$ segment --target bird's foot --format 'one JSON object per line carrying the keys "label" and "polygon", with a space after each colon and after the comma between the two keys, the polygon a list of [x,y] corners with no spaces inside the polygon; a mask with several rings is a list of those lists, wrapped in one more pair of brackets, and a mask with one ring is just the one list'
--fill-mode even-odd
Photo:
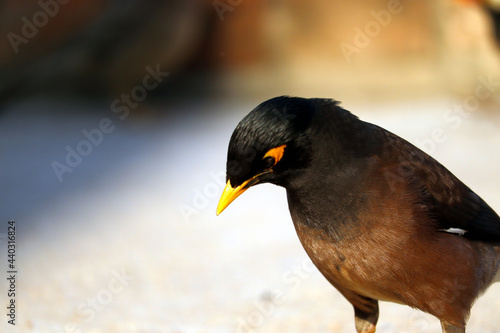
{"label": "bird's foot", "polygon": [[465,328],[460,327],[441,321],[442,331],[444,333],[465,333]]}
{"label": "bird's foot", "polygon": [[355,322],[357,333],[375,333],[376,329],[376,325],[366,320],[356,317],[355,320]]}
{"label": "bird's foot", "polygon": [[374,333],[376,330],[376,326],[379,316],[379,312],[378,301],[364,296],[357,295],[356,302],[357,305],[354,305],[355,317],[355,326],[358,333]]}

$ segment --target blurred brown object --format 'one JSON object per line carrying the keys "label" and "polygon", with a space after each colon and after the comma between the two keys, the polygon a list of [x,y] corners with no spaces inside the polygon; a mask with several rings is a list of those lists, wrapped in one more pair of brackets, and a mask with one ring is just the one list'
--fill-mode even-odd
{"label": "blurred brown object", "polygon": [[[378,26],[373,33],[379,45],[373,46],[377,50],[367,50],[371,55],[381,56],[395,52],[417,52],[429,50],[429,41],[432,37],[430,26],[433,19],[425,16],[433,10],[429,1],[399,1],[397,14],[389,13],[387,0],[365,1],[355,0],[348,3],[339,0],[327,2],[319,0],[314,0],[306,2],[298,0],[280,1],[271,1],[257,0],[250,2],[239,1],[237,5],[219,15],[220,22],[215,32],[218,50],[231,59],[223,62],[223,66],[231,68],[268,60],[273,66],[285,62],[303,61],[344,58],[340,45],[344,42],[353,43],[358,27],[364,31],[368,22],[375,21]],[[382,18],[386,12],[390,16]],[[378,20],[387,20],[382,23]]]}
{"label": "blurred brown object", "polygon": [[210,54],[216,65],[229,79],[229,87],[245,87],[245,91],[270,95],[288,94],[304,96],[340,96],[343,100],[367,97],[367,93],[375,97],[383,90],[389,91],[393,88],[408,84],[424,86],[435,77],[429,66],[435,51],[435,19],[433,15],[434,7],[432,1],[396,1],[380,0],[366,1],[356,0],[348,2],[338,0],[330,1],[313,0],[305,2],[300,0],[272,1],[257,0],[253,1],[234,1],[232,6],[218,14],[219,22]]}
{"label": "blurred brown object", "polygon": [[180,1],[141,0],[102,1],[59,0],[18,1],[9,0],[0,3],[1,16],[0,33],[8,38],[2,38],[0,56],[0,99],[48,91],[63,94],[84,92],[93,95],[116,96],[140,83],[147,73],[146,67],[159,68],[166,72],[174,72],[186,64],[202,43],[206,27],[210,19],[211,8],[209,2],[202,0]]}
{"label": "blurred brown object", "polygon": [[65,4],[54,1],[42,1],[28,0],[22,1],[6,0],[1,2],[1,16],[0,35],[8,37],[0,39],[0,65],[5,66],[10,63],[26,61],[38,58],[80,31],[85,26],[91,23],[105,7],[107,1],[92,1],[72,0]]}

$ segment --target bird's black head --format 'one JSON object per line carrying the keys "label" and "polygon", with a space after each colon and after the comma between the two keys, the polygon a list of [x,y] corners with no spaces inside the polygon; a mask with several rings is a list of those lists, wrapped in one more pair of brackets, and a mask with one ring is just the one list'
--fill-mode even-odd
{"label": "bird's black head", "polygon": [[217,215],[223,210],[238,196],[254,184],[268,182],[283,186],[287,178],[307,166],[309,157],[309,144],[308,130],[311,119],[317,110],[315,100],[295,97],[282,96],[265,101],[249,113],[238,125],[233,133],[229,144],[227,166],[227,184],[217,208]]}

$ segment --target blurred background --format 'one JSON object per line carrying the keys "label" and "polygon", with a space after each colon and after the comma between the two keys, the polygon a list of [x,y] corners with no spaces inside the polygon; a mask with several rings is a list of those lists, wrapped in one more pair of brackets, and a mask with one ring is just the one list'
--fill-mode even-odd
{"label": "blurred background", "polygon": [[[16,326],[9,324],[3,311],[0,332],[354,332],[353,309],[316,270],[303,251],[291,223],[283,189],[265,185],[253,188],[216,219],[215,208],[225,182],[225,163],[228,140],[238,121],[260,102],[278,95],[333,98],[363,119],[382,126],[403,137],[438,159],[500,212],[500,150],[500,75],[499,2],[494,0],[373,0],[369,1],[229,0],[140,1],[0,0],[0,175],[0,266],[7,275],[7,221],[16,220],[17,234]],[[380,332],[439,332],[437,319],[402,306],[386,303],[381,304]],[[500,332],[496,315],[500,307],[500,286],[496,285],[474,307],[469,326],[470,332]],[[9,304],[7,280],[0,279],[1,308]]]}

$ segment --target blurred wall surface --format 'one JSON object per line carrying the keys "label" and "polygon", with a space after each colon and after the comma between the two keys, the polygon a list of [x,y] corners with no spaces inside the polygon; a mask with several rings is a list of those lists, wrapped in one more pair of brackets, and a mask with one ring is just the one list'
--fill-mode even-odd
{"label": "blurred wall surface", "polygon": [[279,86],[296,92],[332,94],[332,90],[350,90],[362,87],[365,92],[376,94],[393,90],[393,95],[406,96],[411,95],[408,91],[420,90],[426,94],[436,91],[436,87],[467,93],[480,74],[499,72],[499,51],[493,36],[492,21],[481,7],[476,4],[440,0],[436,1],[400,1],[384,0],[362,1],[268,1],[261,0],[242,3],[229,9],[221,9],[219,16],[220,21],[215,33],[217,37],[212,58],[219,58],[218,64],[228,72],[252,68],[244,81],[249,88],[258,90],[264,85],[269,88]]}
{"label": "blurred wall surface", "polygon": [[5,36],[0,42],[0,96],[2,100],[44,92],[66,95],[74,93],[113,97],[141,83],[148,66],[174,74],[176,84],[164,90],[183,90],[187,98],[193,85],[213,92],[219,90],[245,94],[284,93],[303,95],[331,95],[338,91],[348,98],[397,97],[427,94],[446,89],[458,92],[468,92],[481,74],[499,72],[499,50],[494,38],[493,20],[477,1],[439,0],[419,0],[324,1],[274,0],[238,1],[220,0],[151,1],[130,0],[116,1],[44,0],[0,1],[0,35]]}

